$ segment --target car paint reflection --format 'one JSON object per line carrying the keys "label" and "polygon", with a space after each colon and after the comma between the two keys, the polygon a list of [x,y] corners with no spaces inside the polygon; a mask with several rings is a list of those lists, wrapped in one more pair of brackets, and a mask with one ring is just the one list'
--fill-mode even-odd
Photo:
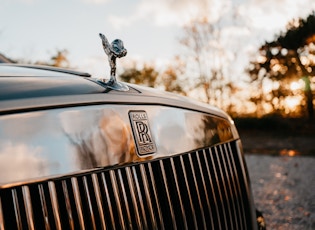
{"label": "car paint reflection", "polygon": [[[4,127],[0,131],[0,168],[6,169],[0,175],[0,185],[16,181],[28,180],[78,172],[82,170],[153,159],[169,156],[173,154],[187,152],[192,150],[225,142],[234,139],[238,139],[238,135],[234,126],[227,120],[221,118],[183,109],[161,106],[94,105],[90,106],[41,111],[1,116],[0,121],[0,127]],[[158,151],[154,155],[144,156],[137,156],[128,114],[129,110],[143,110],[147,112],[153,138]],[[8,163],[11,167],[5,167]]]}

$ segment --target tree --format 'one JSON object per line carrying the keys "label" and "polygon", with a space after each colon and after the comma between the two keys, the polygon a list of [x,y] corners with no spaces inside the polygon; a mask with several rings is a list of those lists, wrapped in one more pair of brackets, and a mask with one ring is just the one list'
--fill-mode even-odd
{"label": "tree", "polygon": [[69,62],[67,57],[68,53],[69,52],[65,49],[61,50],[56,50],[56,54],[52,56],[48,62],[46,61],[38,61],[34,63],[36,64],[43,65],[47,65],[57,67],[61,67],[68,68],[69,66]]}
{"label": "tree", "polygon": [[173,92],[179,94],[187,96],[187,91],[189,91],[189,88],[187,83],[187,79],[184,78],[184,68],[186,67],[185,62],[182,61],[179,56],[176,56],[173,62],[167,66],[166,70],[162,73],[160,80],[160,84],[164,86],[164,90],[169,92]]}
{"label": "tree", "polygon": [[145,66],[141,69],[137,69],[137,67],[136,66],[130,67],[132,68],[125,69],[123,73],[119,75],[120,79],[123,81],[135,84],[143,85],[151,87],[156,87],[157,85],[157,78],[159,74],[157,71],[155,71],[154,67],[150,65],[143,65]]}
{"label": "tree", "polygon": [[236,88],[231,78],[235,61],[237,53],[236,49],[238,40],[227,37],[231,27],[237,27],[236,23],[239,21],[236,6],[232,6],[232,8],[223,4],[222,9],[216,18],[211,18],[212,13],[208,12],[202,16],[193,19],[182,28],[184,33],[180,41],[187,51],[187,72],[190,76],[190,77],[195,79],[194,88],[201,100],[226,110],[232,109],[231,95]]}
{"label": "tree", "polygon": [[[277,83],[279,87],[271,91],[273,98],[270,100],[279,102],[272,105],[280,108],[281,102],[288,96],[292,95],[289,85],[291,82],[300,79],[304,79],[305,83],[305,90],[304,90],[308,116],[312,120],[314,116],[313,99],[312,91],[310,85],[311,80],[315,75],[315,12],[313,12],[305,19],[293,19],[287,26],[287,30],[276,37],[274,41],[270,42],[266,42],[259,49],[259,56],[256,60],[251,62],[248,72],[250,75],[253,82],[260,82],[257,84],[261,85],[265,78]],[[264,96],[260,95],[260,99],[263,100]],[[274,100],[274,98],[278,98],[278,100]]]}

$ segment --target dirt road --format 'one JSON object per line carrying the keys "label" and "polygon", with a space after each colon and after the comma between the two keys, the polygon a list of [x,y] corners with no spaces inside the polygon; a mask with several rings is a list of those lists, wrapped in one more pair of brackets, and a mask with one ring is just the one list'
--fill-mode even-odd
{"label": "dirt road", "polygon": [[258,210],[262,211],[267,223],[267,229],[288,230],[302,230],[315,229],[315,157],[305,156],[297,156],[293,157],[285,156],[256,155],[246,154],[245,156],[251,180],[255,203]]}

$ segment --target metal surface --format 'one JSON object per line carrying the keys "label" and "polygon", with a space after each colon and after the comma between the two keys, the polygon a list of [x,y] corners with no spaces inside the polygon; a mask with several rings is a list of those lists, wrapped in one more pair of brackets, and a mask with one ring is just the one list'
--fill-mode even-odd
{"label": "metal surface", "polygon": [[[8,229],[34,227],[38,229],[106,229],[141,229],[145,226],[149,229],[231,229],[237,230],[256,229],[256,224],[251,212],[251,198],[246,188],[248,184],[247,177],[244,173],[244,162],[238,153],[236,140],[226,143],[181,154],[139,163],[133,163],[108,169],[90,170],[80,174],[57,178],[48,182],[42,182],[4,189],[0,190],[0,199],[2,206],[0,212],[4,221],[4,227]],[[42,196],[42,201],[38,202],[38,196]],[[49,219],[45,224],[43,220]]]}
{"label": "metal surface", "polygon": [[[100,105],[50,110],[10,115],[4,115],[0,117],[0,169],[0,187],[12,183],[21,181],[35,180],[61,174],[67,174],[83,170],[134,162],[140,162],[163,157],[225,142],[238,138],[237,133],[233,131],[233,126],[228,120],[205,114],[188,110],[161,106]],[[151,130],[151,134],[156,146],[156,152],[146,156],[141,156],[137,154],[128,113],[132,111],[140,111],[146,111]]]}
{"label": "metal surface", "polygon": [[107,82],[105,82],[107,87],[115,90],[122,91],[127,91],[130,89],[125,84],[118,82],[117,83],[116,74],[116,58],[120,58],[126,56],[127,52],[127,51],[124,47],[123,43],[120,39],[116,39],[110,44],[107,39],[104,35],[100,33],[99,35],[102,40],[103,49],[108,57],[108,59],[110,67],[110,80]]}

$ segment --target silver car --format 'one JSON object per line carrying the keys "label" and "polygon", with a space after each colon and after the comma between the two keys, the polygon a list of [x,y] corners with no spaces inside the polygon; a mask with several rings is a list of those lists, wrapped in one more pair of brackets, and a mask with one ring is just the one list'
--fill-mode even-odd
{"label": "silver car", "polygon": [[114,82],[118,85],[123,85],[122,90],[109,87],[108,83],[84,73],[50,67],[9,64],[0,64],[0,229],[241,229],[263,229],[264,225],[263,217],[256,214],[239,135],[231,118],[219,109],[176,95],[134,85]]}

